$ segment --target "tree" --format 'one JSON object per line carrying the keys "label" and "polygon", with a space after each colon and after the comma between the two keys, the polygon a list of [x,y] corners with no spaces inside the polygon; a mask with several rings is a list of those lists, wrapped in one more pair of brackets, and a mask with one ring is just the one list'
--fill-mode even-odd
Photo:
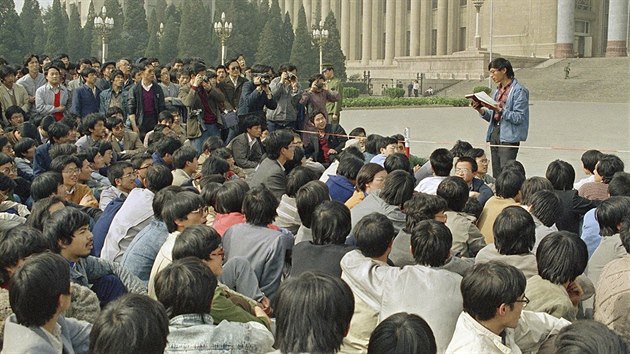
{"label": "tree", "polygon": [[328,31],[329,34],[327,42],[323,45],[323,62],[334,67],[336,77],[342,80],[346,80],[347,74],[346,76],[345,56],[341,48],[340,41],[340,35],[337,29],[336,20],[332,10],[326,18],[324,26]]}
{"label": "tree", "polygon": [[206,13],[204,6],[200,1],[194,0],[184,0],[181,7],[181,21],[178,44],[179,44],[179,55],[182,57],[203,57],[207,54],[206,50],[209,45],[208,37],[212,30],[210,21],[200,15]]}
{"label": "tree", "polygon": [[273,0],[266,23],[263,28],[255,58],[255,62],[268,65],[274,68],[278,68],[280,64],[284,63],[285,59],[283,54],[286,47],[283,47],[283,38],[282,33],[283,27],[283,23],[278,2],[278,0]]}
{"label": "tree", "polygon": [[95,11],[93,1],[90,1],[86,23],[83,29],[83,51],[82,56],[90,56],[99,52],[100,44],[100,40],[99,36],[95,32],[94,25]]}
{"label": "tree", "polygon": [[[83,32],[82,32],[80,15],[76,4],[72,3],[74,4],[70,4],[70,14],[67,29],[67,37],[68,41],[67,46],[67,53],[71,59],[75,59],[80,57],[84,55],[83,46]],[[89,46],[89,43],[85,44]]]}
{"label": "tree", "polygon": [[156,13],[156,17],[158,25],[158,27],[160,23],[164,23],[165,26],[167,24],[165,23],[166,17],[166,10],[168,6],[166,0],[157,0],[154,8]]}
{"label": "tree", "polygon": [[22,45],[24,41],[22,35],[22,31],[20,25],[20,19],[15,9],[15,4],[10,0],[0,0],[0,55],[4,56],[10,63],[21,63],[23,58]]}
{"label": "tree", "polygon": [[25,0],[20,15],[20,26],[23,35],[28,33],[29,40],[23,40],[24,47],[22,48],[25,53],[41,53],[44,51],[44,47],[46,43],[46,39],[44,27],[40,5],[37,0]]}
{"label": "tree", "polygon": [[[121,35],[125,20],[123,13],[123,10],[118,0],[105,0],[104,5],[106,8],[107,17],[111,17],[114,21],[114,28],[110,33],[108,37],[108,57],[115,60],[130,55],[126,50],[123,44],[123,40]],[[96,9],[96,14],[101,14],[101,9]],[[100,44],[100,37],[96,34],[96,39]]]}
{"label": "tree", "polygon": [[284,48],[283,49],[280,54],[282,55],[282,62],[286,63],[290,61],[291,49],[293,45],[294,39],[294,34],[290,16],[287,11],[284,18],[283,27],[280,35],[281,37],[282,44],[280,48]]}
{"label": "tree", "polygon": [[228,11],[226,11],[226,20],[233,23],[233,30],[227,42],[227,51],[226,58],[230,58],[235,57],[239,54],[243,54],[250,65],[254,58],[258,43],[259,35],[263,27],[257,27],[259,17],[263,17],[257,11],[257,5],[247,0],[232,0],[230,4]]}
{"label": "tree", "polygon": [[172,4],[167,7],[165,12],[166,20],[164,27],[164,33],[160,43],[160,54],[159,58],[161,62],[167,62],[177,57],[178,51],[178,41],[180,29],[180,17],[177,8]]}
{"label": "tree", "polygon": [[45,47],[45,52],[52,56],[59,54],[66,51],[66,29],[64,23],[64,16],[60,1],[61,0],[54,0],[52,5],[46,13],[45,20],[45,26],[47,29],[47,39]]}
{"label": "tree", "polygon": [[158,34],[159,36],[159,24],[157,18],[156,9],[154,8],[151,12],[148,25],[149,37],[148,43],[144,55],[146,57],[158,57],[160,50],[159,46],[160,44]]}
{"label": "tree", "polygon": [[298,17],[298,22],[296,30],[290,58],[290,62],[297,66],[298,70],[306,77],[319,72],[318,57],[318,51],[312,43],[310,32],[307,27],[306,16],[303,5],[300,9]]}
{"label": "tree", "polygon": [[143,4],[145,2],[135,0],[137,1],[125,1],[124,3],[125,7],[124,12],[125,19],[124,20],[122,37],[126,55],[137,57],[143,56],[149,39],[147,19]]}

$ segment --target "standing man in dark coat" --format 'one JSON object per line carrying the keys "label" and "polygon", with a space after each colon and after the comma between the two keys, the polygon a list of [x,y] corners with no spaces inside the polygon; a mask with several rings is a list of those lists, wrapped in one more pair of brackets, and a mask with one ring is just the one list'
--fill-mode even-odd
{"label": "standing man in dark coat", "polygon": [[134,86],[129,96],[129,118],[133,131],[139,134],[141,140],[143,140],[146,133],[152,130],[157,123],[157,119],[160,112],[166,110],[164,94],[161,88],[155,80],[155,74],[153,66],[147,62],[140,64],[140,69],[142,73],[142,79],[138,84]]}

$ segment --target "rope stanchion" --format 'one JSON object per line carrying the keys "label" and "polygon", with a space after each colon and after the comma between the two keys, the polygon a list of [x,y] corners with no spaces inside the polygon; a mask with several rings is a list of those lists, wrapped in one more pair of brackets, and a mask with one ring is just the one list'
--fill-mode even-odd
{"label": "rope stanchion", "polygon": [[[480,143],[470,143],[474,146],[499,147],[504,148],[514,148],[536,150],[545,150],[568,151],[584,152],[593,148],[570,147],[548,146],[535,146],[521,145],[517,146],[509,145],[502,145],[490,144],[486,142]],[[456,142],[450,141],[440,141],[418,140],[412,140],[405,134],[409,134],[409,128],[405,128],[404,142],[406,151],[408,151],[410,143],[445,146],[451,146]],[[598,148],[598,150],[602,152],[626,154],[630,154],[630,150],[617,149],[611,148]],[[343,134],[328,133],[324,133],[324,135],[352,138],[360,138],[360,136],[355,136]],[[316,131],[297,130],[297,132],[309,134],[320,134]]]}

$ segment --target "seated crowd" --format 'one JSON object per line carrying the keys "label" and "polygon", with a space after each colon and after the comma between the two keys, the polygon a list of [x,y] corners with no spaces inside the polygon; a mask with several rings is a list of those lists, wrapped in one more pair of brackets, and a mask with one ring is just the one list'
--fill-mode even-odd
{"label": "seated crowd", "polygon": [[176,60],[165,66],[144,57],[131,67],[127,59],[105,63],[97,70],[87,58],[74,68],[57,61],[48,62],[40,73],[39,57],[30,54],[20,72],[11,66],[0,67],[0,77],[35,100],[2,108],[0,152],[0,344],[6,353],[485,353],[628,353],[630,347],[630,176],[619,156],[588,150],[581,157],[586,178],[577,181],[574,167],[564,160],[551,161],[544,176],[527,176],[523,164],[513,159],[495,176],[490,176],[485,151],[460,140],[450,149],[437,147],[426,160],[405,153],[402,135],[368,134],[361,126],[347,133],[324,104],[337,101],[340,93],[327,89],[331,67],[309,79],[310,88],[303,90],[295,78],[297,67],[283,64],[270,84],[264,83],[273,68],[255,64],[246,79],[239,59],[211,69],[199,60]]}

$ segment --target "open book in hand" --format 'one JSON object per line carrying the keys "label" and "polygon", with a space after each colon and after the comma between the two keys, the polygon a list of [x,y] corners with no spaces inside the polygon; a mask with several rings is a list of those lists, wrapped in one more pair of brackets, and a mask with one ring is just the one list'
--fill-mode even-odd
{"label": "open book in hand", "polygon": [[483,106],[489,109],[494,110],[498,109],[499,105],[498,103],[485,92],[481,91],[473,94],[465,95],[465,98],[470,99],[474,100],[473,101],[481,103]]}

